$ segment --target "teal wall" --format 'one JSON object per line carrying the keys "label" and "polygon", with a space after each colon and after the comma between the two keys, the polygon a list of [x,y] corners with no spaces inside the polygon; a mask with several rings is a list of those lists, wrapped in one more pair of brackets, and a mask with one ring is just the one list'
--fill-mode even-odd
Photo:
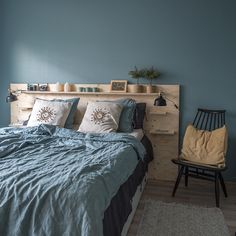
{"label": "teal wall", "polygon": [[[236,0],[148,0],[144,1],[138,0],[121,1],[109,0],[92,1],[84,0],[49,0],[45,1],[27,0],[16,1],[10,0],[4,0],[4,26],[1,31],[4,35],[3,49],[4,55],[4,73],[1,78],[1,110],[5,111],[9,106],[3,102],[7,84],[14,82],[47,82],[96,83],[109,83],[111,79],[129,79],[127,73],[134,65],[140,66],[154,65],[163,73],[158,83],[171,84],[179,83],[182,87],[181,96],[181,132],[192,119],[197,107],[218,108],[227,108],[227,118],[230,134],[228,162],[230,168],[226,175],[230,179],[236,179],[236,107],[235,103],[236,95]],[[9,117],[8,111],[0,115],[0,126],[7,125]]]}
{"label": "teal wall", "polygon": [[5,104],[5,100],[7,93],[7,89],[9,81],[8,78],[5,78],[5,48],[4,44],[5,40],[4,34],[5,24],[4,25],[5,18],[5,14],[3,1],[0,0],[0,111],[1,109],[0,118],[0,127],[4,125],[8,124],[9,111],[9,107]]}

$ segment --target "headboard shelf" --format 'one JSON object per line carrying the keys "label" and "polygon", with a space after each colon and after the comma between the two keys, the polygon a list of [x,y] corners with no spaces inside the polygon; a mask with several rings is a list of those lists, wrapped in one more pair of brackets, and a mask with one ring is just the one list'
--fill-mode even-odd
{"label": "headboard shelf", "polygon": [[[48,91],[27,91],[27,83],[24,84],[11,84],[10,87],[13,92],[16,92],[17,97],[17,101],[11,103],[11,124],[21,124],[28,119],[36,98],[51,100],[54,99],[61,99],[80,98],[75,117],[74,123],[77,129],[82,120],[87,106],[87,102],[113,100],[124,98],[129,98],[133,99],[138,103],[146,103],[146,117],[143,128],[144,132],[152,142],[154,155],[154,160],[150,163],[149,174],[149,178],[154,179],[174,180],[177,173],[177,167],[171,163],[171,159],[178,157],[179,150],[178,146],[179,142],[179,110],[173,105],[176,104],[179,108],[179,103],[180,85],[155,85],[155,93],[132,93],[132,85],[128,85],[127,92],[110,92],[110,84],[75,84],[71,86],[71,92],[55,92],[55,84],[48,84]],[[155,100],[159,94],[161,91],[166,98],[167,106],[158,107],[153,105]],[[97,88],[99,92],[80,92],[79,87],[84,88]]]}
{"label": "headboard shelf", "polygon": [[103,92],[78,92],[74,91],[70,92],[63,92],[45,91],[21,91],[21,93],[28,94],[39,94],[48,95],[46,94],[55,95],[109,95],[114,96],[114,95],[131,96],[157,96],[160,94],[158,93],[140,93],[122,92]]}

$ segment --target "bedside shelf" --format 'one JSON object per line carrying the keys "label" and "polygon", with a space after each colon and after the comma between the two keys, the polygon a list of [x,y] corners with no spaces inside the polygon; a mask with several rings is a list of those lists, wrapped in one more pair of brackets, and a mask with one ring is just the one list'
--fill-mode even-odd
{"label": "bedside shelf", "polygon": [[27,127],[21,123],[11,123],[7,126],[11,127],[20,128]]}
{"label": "bedside shelf", "polygon": [[34,107],[19,107],[20,111],[31,111],[33,108]]}
{"label": "bedside shelf", "polygon": [[175,131],[173,130],[163,130],[157,129],[159,130],[150,130],[150,134],[159,135],[174,135],[175,133]]}
{"label": "bedside shelf", "polygon": [[167,112],[165,111],[150,111],[149,114],[152,115],[165,115],[163,116],[167,115]]}

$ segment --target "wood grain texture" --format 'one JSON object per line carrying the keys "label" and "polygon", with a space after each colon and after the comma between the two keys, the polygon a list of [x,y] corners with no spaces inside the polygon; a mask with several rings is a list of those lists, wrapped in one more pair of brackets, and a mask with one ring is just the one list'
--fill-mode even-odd
{"label": "wood grain texture", "polygon": [[[180,184],[175,197],[171,196],[174,184],[174,181],[166,181],[160,180],[156,181],[152,180],[148,180],[134,217],[127,236],[136,236],[139,223],[143,214],[144,204],[145,200],[149,199],[166,202],[168,203],[171,202],[194,205],[210,207],[215,207],[214,184],[211,182],[202,181],[202,180],[189,179],[189,186],[185,188],[183,178]],[[232,236],[234,236],[236,231],[236,182],[226,182],[226,185],[229,195],[228,199],[224,197],[222,191],[221,192],[220,207],[224,215],[225,219],[230,231]]]}
{"label": "wood grain texture", "polygon": [[[84,115],[88,101],[107,100],[113,100],[123,98],[131,98],[139,102],[145,102],[147,105],[147,116],[144,122],[144,132],[150,139],[153,145],[154,151],[154,161],[150,164],[149,178],[154,179],[158,179],[175,180],[177,169],[175,165],[172,164],[170,160],[178,156],[179,130],[179,110],[177,110],[171,101],[167,100],[167,106],[163,107],[156,107],[153,105],[155,99],[158,95],[161,92],[170,99],[179,107],[179,103],[180,85],[159,85],[155,86],[154,93],[149,94],[147,93],[130,93],[132,85],[128,85],[128,93],[110,93],[110,84],[77,84],[72,86],[71,92],[55,92],[55,84],[49,84],[49,92],[29,91],[19,93],[18,100],[15,102],[11,103],[11,123],[17,123],[28,119],[35,100],[37,98],[41,98],[50,100],[55,98],[66,99],[76,97],[80,97],[80,100],[75,118],[75,127],[78,127]],[[100,92],[77,92],[78,87],[97,87]],[[27,89],[27,84],[11,84],[11,89],[14,91]],[[170,132],[152,132],[157,130],[169,130]]]}

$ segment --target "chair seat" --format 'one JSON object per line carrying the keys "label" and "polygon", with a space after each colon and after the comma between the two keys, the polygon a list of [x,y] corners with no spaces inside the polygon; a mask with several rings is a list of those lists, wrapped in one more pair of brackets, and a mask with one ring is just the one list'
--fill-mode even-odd
{"label": "chair seat", "polygon": [[225,171],[227,168],[227,166],[223,165],[225,166],[218,166],[203,164],[198,163],[185,160],[184,159],[176,158],[177,159],[172,159],[172,161],[174,164],[186,166],[190,167],[197,168],[210,171]]}

